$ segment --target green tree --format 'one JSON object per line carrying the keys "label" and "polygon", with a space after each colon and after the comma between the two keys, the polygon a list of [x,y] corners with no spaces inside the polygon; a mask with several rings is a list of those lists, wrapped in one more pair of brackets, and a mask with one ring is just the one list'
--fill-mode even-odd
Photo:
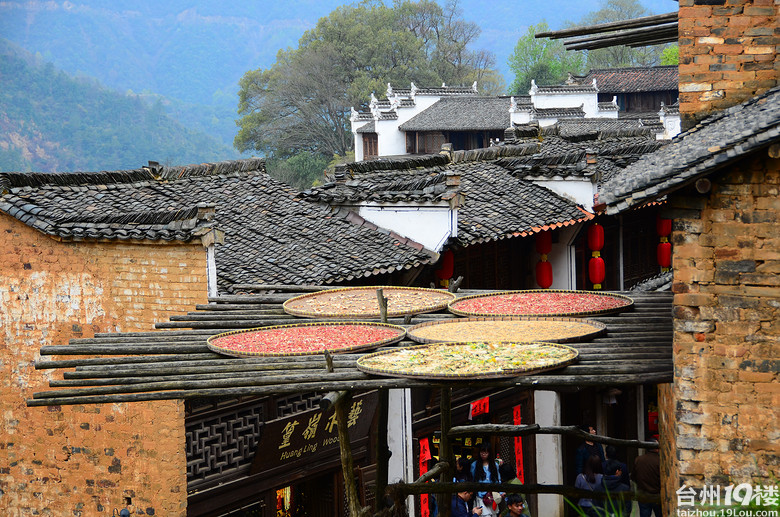
{"label": "green tree", "polygon": [[387,84],[406,85],[470,84],[481,79],[497,83],[493,54],[471,50],[470,46],[479,35],[479,27],[462,19],[457,2],[453,0],[442,7],[432,0],[396,0],[391,8],[379,0],[363,0],[355,4],[339,7],[302,36],[297,48],[281,50],[271,68],[248,71],[240,81],[238,133],[233,143],[239,151],[257,150],[272,158],[285,159],[303,151],[324,156],[345,155],[352,147],[352,136],[349,127],[349,109],[367,102],[372,92],[384,92]]}
{"label": "green tree", "polygon": [[[639,47],[616,46],[588,51],[587,56],[587,65],[589,69],[624,67],[651,66],[659,64],[662,45]],[[611,22],[628,20],[652,14],[645,9],[637,0],[605,0],[599,10],[587,14],[575,25],[580,26],[587,26]]]}
{"label": "green tree", "polygon": [[664,48],[661,53],[660,62],[661,65],[679,65],[679,48],[677,44],[673,44]]}
{"label": "green tree", "polygon": [[302,151],[288,158],[283,158],[273,157],[267,160],[266,166],[268,173],[280,180],[285,182],[298,189],[306,189],[321,182],[325,172],[331,162],[331,158],[306,151]]}
{"label": "green tree", "polygon": [[510,94],[517,95],[527,95],[532,80],[541,85],[558,84],[565,80],[568,73],[582,73],[586,57],[580,52],[566,51],[562,41],[545,38],[535,38],[536,33],[548,31],[549,27],[546,22],[542,22],[537,25],[529,27],[527,33],[520,38],[508,62],[510,69],[515,73],[515,78],[509,89]]}

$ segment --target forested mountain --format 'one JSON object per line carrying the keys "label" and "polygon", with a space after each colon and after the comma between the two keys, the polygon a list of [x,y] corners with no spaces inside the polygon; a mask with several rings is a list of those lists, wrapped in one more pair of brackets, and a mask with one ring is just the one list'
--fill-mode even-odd
{"label": "forested mountain", "polygon": [[[220,0],[71,0],[0,1],[0,35],[32,52],[37,52],[66,72],[94,77],[109,87],[138,92],[147,91],[193,104],[228,107],[235,114],[239,78],[248,70],[271,67],[280,48],[296,47],[305,30],[313,28],[319,18],[326,16],[339,6],[352,3],[344,0],[307,0],[228,2]],[[508,84],[512,81],[506,61],[519,38],[531,26],[544,20],[555,30],[568,21],[576,21],[603,4],[602,0],[530,0],[522,2],[486,2],[479,0],[458,0],[464,20],[474,22],[483,30],[474,47],[490,49],[496,56],[496,63]],[[677,10],[677,3],[671,0],[641,0],[641,4],[654,13]],[[452,0],[438,0],[443,5]]]}
{"label": "forested mountain", "polygon": [[103,87],[94,79],[74,78],[35,56],[4,40],[0,40],[0,76],[2,83],[0,90],[0,171],[61,171],[131,169],[145,165],[149,159],[173,165],[221,160],[237,156],[235,151],[207,135],[187,128],[167,115],[160,98],[151,103],[137,95],[119,93]]}

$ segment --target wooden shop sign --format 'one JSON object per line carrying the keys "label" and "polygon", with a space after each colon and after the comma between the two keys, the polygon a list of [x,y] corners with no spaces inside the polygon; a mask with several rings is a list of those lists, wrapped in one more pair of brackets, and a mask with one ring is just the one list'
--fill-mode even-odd
{"label": "wooden shop sign", "polygon": [[[284,418],[267,422],[261,427],[260,436],[251,469],[252,474],[280,466],[301,462],[309,462],[323,454],[339,449],[337,425],[335,412],[332,408],[328,410],[316,409],[303,412]],[[377,401],[376,391],[353,397],[347,410],[347,425],[351,442],[368,436],[375,413]]]}

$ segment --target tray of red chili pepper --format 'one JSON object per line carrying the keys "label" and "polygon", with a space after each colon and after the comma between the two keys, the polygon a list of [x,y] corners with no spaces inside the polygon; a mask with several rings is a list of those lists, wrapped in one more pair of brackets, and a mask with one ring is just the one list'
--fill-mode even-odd
{"label": "tray of red chili pepper", "polygon": [[209,349],[220,354],[238,357],[307,355],[322,354],[326,351],[333,353],[343,353],[370,350],[400,341],[405,337],[405,329],[399,326],[381,323],[365,322],[314,322],[306,323],[265,327],[227,332],[210,337],[207,341]]}
{"label": "tray of red chili pepper", "polygon": [[627,296],[611,293],[588,291],[554,290],[522,290],[520,291],[507,291],[468,296],[451,301],[448,305],[449,312],[463,316],[585,316],[622,311],[631,307],[634,302]]}

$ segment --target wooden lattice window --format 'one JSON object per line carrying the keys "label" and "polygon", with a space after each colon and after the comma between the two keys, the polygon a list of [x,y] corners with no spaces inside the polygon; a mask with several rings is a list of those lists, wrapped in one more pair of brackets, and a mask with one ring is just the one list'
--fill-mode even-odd
{"label": "wooden lattice window", "polygon": [[367,133],[363,135],[363,149],[364,159],[369,159],[378,157],[378,135],[375,133]]}

